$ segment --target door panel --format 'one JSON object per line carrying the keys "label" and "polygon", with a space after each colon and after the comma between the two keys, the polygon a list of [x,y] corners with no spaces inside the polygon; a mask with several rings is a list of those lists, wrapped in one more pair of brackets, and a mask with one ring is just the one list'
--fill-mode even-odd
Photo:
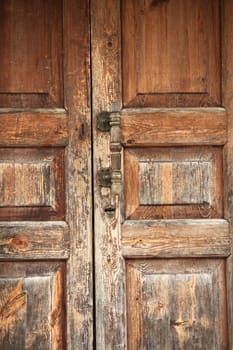
{"label": "door panel", "polygon": [[148,0],[132,1],[122,1],[122,48],[123,58],[122,62],[123,72],[122,78],[123,84],[123,106],[128,107],[139,107],[148,106],[152,107],[203,106],[215,106],[220,104],[220,35],[219,28],[220,20],[218,0],[196,1],[189,0],[185,2],[181,0],[157,1]]}
{"label": "door panel", "polygon": [[226,307],[225,270],[225,264],[223,260],[211,260],[207,259],[191,260],[176,259],[171,261],[158,259],[154,260],[128,260],[126,264],[127,289],[128,338],[129,336],[128,349],[191,349],[227,349]]}
{"label": "door panel", "polygon": [[[232,86],[232,51],[229,44],[232,33],[230,19],[233,14],[233,7],[230,1],[192,1],[180,0],[158,1],[108,1],[92,0],[92,41],[94,144],[95,208],[96,334],[97,349],[219,349],[232,349],[231,330],[232,309],[231,300],[232,291],[231,228],[232,206]],[[118,113],[121,119],[122,171],[123,191],[117,194],[114,187],[107,187],[97,178],[102,168],[115,169],[114,159],[116,150],[112,148],[112,133],[101,131],[97,123],[103,110],[109,112],[112,116]],[[111,118],[109,126],[114,126]]]}
{"label": "door panel", "polygon": [[78,349],[92,348],[92,273],[91,200],[91,158],[89,88],[89,24],[88,5],[86,1],[60,0],[3,0],[0,5],[0,35],[2,39],[0,43],[0,124],[0,260],[0,323],[0,348],[5,350],[14,349]]}
{"label": "door panel", "polygon": [[65,349],[64,325],[65,320],[64,313],[64,300],[65,302],[64,287],[65,267],[64,263],[50,263],[40,262],[39,264],[35,262],[13,263],[1,263],[1,275],[0,279],[1,297],[1,330],[0,332],[2,349],[51,349],[51,345],[57,349]]}
{"label": "door panel", "polygon": [[204,148],[187,147],[177,148],[131,148],[125,150],[124,165],[125,209],[125,218],[137,220],[144,219],[199,218],[203,218],[214,217],[221,218],[223,214],[223,203],[222,199],[223,195],[222,182],[222,150],[219,148],[202,147]]}
{"label": "door panel", "polygon": [[1,54],[0,63],[1,67],[0,92],[0,101],[1,107],[37,108],[54,107],[62,107],[63,105],[62,50],[62,0],[48,0],[50,1],[39,0],[38,2],[25,0],[20,2],[3,0],[0,6],[0,17],[2,38],[1,43]]}

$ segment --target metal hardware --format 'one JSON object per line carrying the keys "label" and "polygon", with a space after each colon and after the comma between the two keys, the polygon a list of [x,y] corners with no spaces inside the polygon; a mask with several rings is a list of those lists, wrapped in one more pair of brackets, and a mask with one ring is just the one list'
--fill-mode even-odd
{"label": "metal hardware", "polygon": [[110,187],[113,194],[120,194],[122,190],[122,185],[121,162],[121,141],[120,118],[120,112],[101,112],[97,117],[97,126],[98,130],[105,131],[110,131],[110,138],[111,164],[110,168],[104,168],[99,171],[99,182],[102,187]]}
{"label": "metal hardware", "polygon": [[110,118],[111,112],[107,112],[106,111],[99,113],[97,116],[97,128],[98,130],[106,132],[111,130],[110,122]]}
{"label": "metal hardware", "polygon": [[110,188],[112,184],[112,172],[110,168],[104,168],[100,170],[98,174],[99,182],[100,186],[102,187],[106,187]]}

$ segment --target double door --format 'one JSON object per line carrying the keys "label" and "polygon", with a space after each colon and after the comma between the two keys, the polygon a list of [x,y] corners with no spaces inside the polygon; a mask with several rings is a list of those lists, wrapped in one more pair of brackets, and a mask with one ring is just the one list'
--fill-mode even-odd
{"label": "double door", "polygon": [[233,179],[233,68],[232,29],[233,5],[230,0],[162,0],[95,0],[89,1],[65,0],[3,0],[0,5],[0,121],[0,336],[0,348],[5,350],[26,349],[164,349],[232,349],[232,227],[233,205],[232,197]]}

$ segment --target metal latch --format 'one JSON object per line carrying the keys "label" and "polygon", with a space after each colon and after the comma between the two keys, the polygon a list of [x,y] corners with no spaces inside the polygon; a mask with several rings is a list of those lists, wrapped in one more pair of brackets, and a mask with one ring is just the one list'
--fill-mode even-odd
{"label": "metal latch", "polygon": [[120,118],[120,112],[111,112],[103,111],[97,115],[97,129],[104,132],[110,131],[110,168],[103,168],[99,170],[98,175],[99,179],[99,183],[101,187],[106,187],[111,188],[112,193],[116,194],[120,194],[122,190],[122,185],[121,162],[121,141]]}
{"label": "metal latch", "polygon": [[108,187],[110,188],[112,184],[112,172],[110,168],[103,168],[99,171],[98,175],[99,181],[100,186],[103,187]]}
{"label": "metal latch", "polygon": [[108,112],[104,111],[100,113],[99,113],[97,117],[97,128],[98,130],[106,132],[111,130],[110,119],[111,121],[110,115],[111,117],[111,112]]}

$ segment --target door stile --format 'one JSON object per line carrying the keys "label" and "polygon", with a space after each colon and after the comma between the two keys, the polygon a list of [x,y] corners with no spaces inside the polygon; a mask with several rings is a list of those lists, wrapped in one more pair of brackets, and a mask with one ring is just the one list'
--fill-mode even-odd
{"label": "door stile", "polygon": [[222,77],[222,89],[223,93],[222,100],[223,105],[226,109],[227,113],[227,122],[228,139],[224,149],[224,176],[225,182],[224,189],[225,193],[224,204],[224,216],[229,223],[231,244],[231,255],[228,257],[226,267],[227,294],[228,316],[229,349],[233,349],[233,340],[232,336],[233,332],[233,304],[232,300],[233,288],[233,268],[232,245],[233,223],[233,197],[232,193],[233,183],[233,76],[232,72],[233,64],[233,48],[231,44],[232,43],[233,33],[232,23],[231,19],[233,15],[233,3],[226,0],[222,2]]}
{"label": "door stile", "polygon": [[91,20],[92,26],[91,32],[92,50],[92,77],[93,99],[93,133],[94,185],[95,191],[94,195],[95,201],[94,214],[95,234],[95,260],[96,318],[96,349],[125,349],[126,345],[125,285],[124,268],[124,260],[121,255],[120,228],[120,195],[113,194],[109,188],[100,187],[98,179],[98,173],[101,169],[111,167],[110,156],[110,133],[99,131],[96,127],[98,114],[104,111],[113,112],[119,112],[122,106],[121,91],[121,58],[120,35],[120,1],[108,0],[92,0]]}
{"label": "door stile", "polygon": [[89,6],[89,2],[80,0],[64,0],[64,28],[66,29],[64,33],[64,73],[65,107],[69,114],[69,144],[66,155],[67,159],[67,171],[66,175],[67,191],[67,207],[66,218],[69,224],[70,232],[70,257],[67,263],[67,349],[71,350],[82,349],[93,349],[93,291],[92,262],[92,181],[91,146],[91,121],[90,98],[90,45]]}

